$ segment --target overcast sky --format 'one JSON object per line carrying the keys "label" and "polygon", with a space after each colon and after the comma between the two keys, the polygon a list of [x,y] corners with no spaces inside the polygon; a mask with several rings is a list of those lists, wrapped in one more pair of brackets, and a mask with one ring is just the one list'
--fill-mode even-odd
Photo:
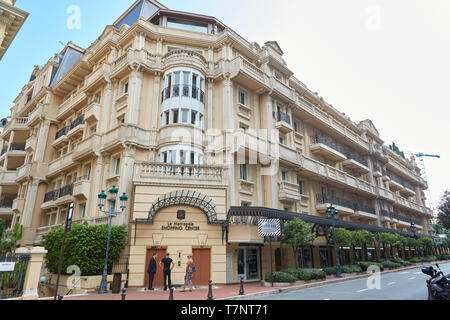
{"label": "overcast sky", "polygon": [[[161,2],[171,9],[213,15],[251,42],[256,41],[261,45],[270,40],[277,41],[285,53],[284,57],[296,77],[334,106],[357,122],[368,118],[372,120],[387,144],[396,143],[402,151],[421,152],[441,155],[442,159],[426,158],[426,165],[435,207],[446,188],[450,189],[448,167],[450,163],[448,93],[450,69],[450,1],[446,0],[294,0],[229,0],[223,1],[201,0],[167,0]],[[134,0],[98,1],[81,0],[18,0],[16,6],[30,12],[30,17],[0,64],[0,117],[7,116],[13,100],[26,82],[35,64],[43,65],[54,53],[63,49],[58,41],[66,42],[70,40],[84,47],[89,46],[101,33],[106,25],[112,23]],[[66,26],[67,15],[66,8],[74,3],[81,8],[81,30],[68,30]]]}

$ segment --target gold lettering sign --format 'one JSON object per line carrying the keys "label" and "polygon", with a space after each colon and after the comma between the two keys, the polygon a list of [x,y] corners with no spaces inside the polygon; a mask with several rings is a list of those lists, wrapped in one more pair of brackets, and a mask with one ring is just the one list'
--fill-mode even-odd
{"label": "gold lettering sign", "polygon": [[162,230],[167,231],[200,231],[200,227],[195,225],[194,223],[184,222],[168,222],[166,226],[162,226]]}

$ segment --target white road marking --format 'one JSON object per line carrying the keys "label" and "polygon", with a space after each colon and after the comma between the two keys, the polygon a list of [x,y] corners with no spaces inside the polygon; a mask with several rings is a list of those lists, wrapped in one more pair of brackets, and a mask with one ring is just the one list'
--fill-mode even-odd
{"label": "white road marking", "polygon": [[368,289],[365,289],[357,291],[357,293],[359,293],[364,292],[370,290]]}
{"label": "white road marking", "polygon": [[324,299],[324,301],[329,301],[331,299]]}
{"label": "white road marking", "polygon": [[396,282],[392,282],[387,285],[390,286],[396,284]]}
{"label": "white road marking", "polygon": [[409,272],[403,272],[399,274],[401,274],[402,275],[411,273]]}
{"label": "white road marking", "polygon": [[413,278],[409,278],[408,280],[413,280],[417,278],[415,277],[411,277]]}
{"label": "white road marking", "polygon": [[421,272],[417,272],[413,274],[418,275],[422,274],[422,272]]}

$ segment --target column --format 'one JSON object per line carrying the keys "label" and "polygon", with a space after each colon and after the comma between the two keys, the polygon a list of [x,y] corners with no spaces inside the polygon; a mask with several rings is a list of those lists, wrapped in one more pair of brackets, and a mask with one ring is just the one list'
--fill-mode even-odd
{"label": "column", "polygon": [[[116,206],[116,210],[120,210],[120,202],[119,197],[125,192],[130,200],[131,199],[133,173],[135,153],[136,151],[134,147],[129,146],[125,146],[125,150],[123,154],[122,161],[121,170],[120,168],[119,192],[117,199]],[[128,224],[128,220],[130,212],[130,201],[127,203],[127,207],[124,212],[120,214],[113,220],[115,225],[121,225]]]}
{"label": "column", "polygon": [[[102,180],[102,171],[105,164],[104,158],[102,154],[98,153],[96,153],[97,159],[96,166],[94,170],[93,178],[93,182],[92,186],[94,190],[94,195],[100,194],[103,189]],[[88,208],[86,208],[87,211],[85,215],[88,218],[95,218],[97,215],[97,202],[92,200],[88,202],[90,203]]]}
{"label": "column", "polygon": [[206,118],[207,116],[207,123],[206,121],[207,127],[204,129],[209,130],[214,128],[213,115],[214,117],[213,108],[213,79],[209,78],[208,77],[207,82],[208,97],[207,106],[207,113]]}
{"label": "column", "polygon": [[110,128],[111,130],[111,122],[110,115],[112,114],[113,98],[113,83],[112,81],[108,79],[107,82],[104,94],[104,97],[101,109],[101,119],[99,122],[100,124],[98,128],[97,127],[97,132],[107,132]]}
{"label": "column", "polygon": [[143,78],[143,74],[138,67],[132,70],[129,82],[128,109],[126,115],[127,120],[126,123],[134,125],[139,125],[139,115],[141,91]]}
{"label": "column", "polygon": [[161,85],[161,73],[159,72],[155,72],[154,81],[154,89],[153,98],[152,113],[151,126],[152,130],[157,130],[159,126],[160,116],[160,94],[162,90]]}
{"label": "column", "polygon": [[15,252],[18,254],[30,254],[30,259],[28,262],[24,284],[23,291],[23,300],[35,300],[39,299],[38,288],[40,280],[40,274],[44,258],[47,251],[42,247],[35,247],[31,249],[24,248],[20,248]]}
{"label": "column", "polygon": [[49,133],[50,124],[50,120],[46,119],[42,121],[39,132],[36,148],[34,155],[33,161],[38,162],[44,162],[44,154],[46,150],[46,146]]}
{"label": "column", "polygon": [[40,206],[41,204],[42,203],[37,203],[37,193],[39,184],[39,180],[35,179],[34,179],[29,182],[26,194],[24,208],[20,223],[22,224],[24,229],[24,233],[28,231],[31,227],[32,217],[34,212],[35,206],[36,205]]}
{"label": "column", "polygon": [[[224,136],[227,138],[225,152],[226,164],[228,167],[229,186],[230,190],[229,205],[232,206],[237,205],[241,205],[236,203],[236,184],[235,169],[236,171],[235,155],[231,153],[233,144],[232,146],[233,141],[231,140],[232,136],[231,134],[227,134],[227,132],[232,132],[234,128],[234,119],[233,93],[233,89],[231,80],[228,74],[223,80],[223,85],[222,92],[223,90],[222,111],[222,125]],[[231,113],[230,110],[233,110]]]}

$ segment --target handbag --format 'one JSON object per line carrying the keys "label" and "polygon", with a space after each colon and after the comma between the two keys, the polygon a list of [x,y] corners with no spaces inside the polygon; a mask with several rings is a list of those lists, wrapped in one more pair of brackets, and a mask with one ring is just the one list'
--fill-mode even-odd
{"label": "handbag", "polygon": [[192,271],[193,273],[197,272],[197,267],[195,266],[192,267]]}

